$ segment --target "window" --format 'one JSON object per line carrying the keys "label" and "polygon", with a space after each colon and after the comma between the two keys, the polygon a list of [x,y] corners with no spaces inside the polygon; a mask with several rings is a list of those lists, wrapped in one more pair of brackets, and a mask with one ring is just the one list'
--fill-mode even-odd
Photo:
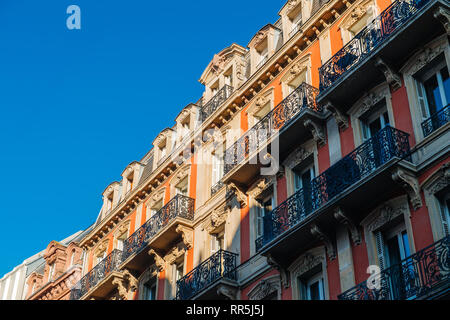
{"label": "window", "polygon": [[233,87],[232,69],[233,68],[230,68],[224,75],[224,84],[229,86],[232,87]]}
{"label": "window", "polygon": [[266,61],[267,63],[268,57],[268,47],[265,47],[259,54],[259,59],[258,66],[262,66]]}
{"label": "window", "polygon": [[163,206],[163,199],[160,199],[160,200],[156,202],[156,203],[151,209],[151,216],[154,216]]}
{"label": "window", "polygon": [[308,215],[312,210],[312,200],[311,202],[312,194],[312,185],[311,181],[314,179],[315,175],[314,167],[315,166],[311,165],[303,169],[293,169],[294,175],[294,187],[295,193],[302,189],[301,194],[298,198],[299,203],[298,205],[301,211],[302,211],[302,215]]}
{"label": "window", "polygon": [[164,146],[160,147],[160,160],[164,159],[166,157],[167,153],[167,148],[165,144]]}
{"label": "window", "polygon": [[48,281],[51,281],[53,277],[54,269],[54,264],[53,264],[51,265],[50,266],[49,274],[48,279]]}
{"label": "window", "polygon": [[421,71],[416,78],[416,87],[418,99],[423,119],[427,119],[432,115],[438,112],[450,103],[450,81],[448,68],[442,56],[437,60],[433,61],[425,71]]}
{"label": "window", "polygon": [[404,278],[410,277],[410,275],[402,275],[406,272],[409,273],[409,270],[415,265],[410,262],[409,263],[407,258],[411,255],[407,231],[404,222],[384,231],[379,231],[375,233],[376,238],[377,250],[381,270],[389,268],[391,270],[391,274],[396,274],[396,277],[389,277],[389,286],[390,294],[393,299],[402,299],[404,293],[409,291],[408,287],[410,284],[401,280]]}
{"label": "window", "polygon": [[106,251],[103,252],[96,257],[96,264],[100,263],[102,260],[106,258]]}
{"label": "window", "polygon": [[184,265],[181,261],[181,263],[175,264],[174,267],[174,271],[175,275],[174,280],[175,278],[175,283],[183,277],[184,273]]}
{"label": "window", "polygon": [[73,250],[71,255],[70,266],[71,268],[74,264],[75,254],[75,250]]}
{"label": "window", "polygon": [[151,280],[144,284],[144,300],[156,300],[156,278],[152,278]]}
{"label": "window", "polygon": [[188,194],[188,177],[186,176],[176,187],[176,195],[182,195],[187,196]]}
{"label": "window", "polygon": [[262,236],[264,232],[264,218],[265,216],[269,216],[274,207],[274,199],[273,194],[272,194],[260,200],[260,207],[258,211],[257,209],[256,224],[256,236],[257,238]]}
{"label": "window", "polygon": [[449,231],[450,223],[450,191],[443,195],[445,196],[440,197],[439,201],[440,205],[442,220],[444,232],[444,235],[448,235],[450,230]]}
{"label": "window", "polygon": [[[297,279],[298,283],[298,287],[300,291],[299,294],[302,300],[325,300],[324,284],[324,280],[323,276],[322,271],[314,274],[310,276],[300,277]],[[316,269],[317,272],[317,268]]]}
{"label": "window", "polygon": [[302,24],[302,15],[301,11],[291,20],[292,22],[290,34],[290,36],[293,36],[300,28]]}
{"label": "window", "polygon": [[217,149],[212,155],[212,186],[215,186],[220,180],[222,178],[224,169],[223,158],[222,152],[217,152]]}
{"label": "window", "polygon": [[222,233],[211,235],[211,254],[217,253],[216,252],[224,249],[224,234],[222,231]]}
{"label": "window", "polygon": [[361,118],[362,131],[364,140],[367,140],[374,136],[382,129],[390,124],[390,121],[385,102],[384,99],[374,106],[374,112]]}

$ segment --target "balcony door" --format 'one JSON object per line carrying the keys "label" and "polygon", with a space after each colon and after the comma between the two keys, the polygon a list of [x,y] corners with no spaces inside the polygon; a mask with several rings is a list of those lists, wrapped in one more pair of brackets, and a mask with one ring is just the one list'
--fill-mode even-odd
{"label": "balcony door", "polygon": [[315,175],[313,164],[305,169],[298,171],[294,171],[294,189],[296,193],[302,190],[302,194],[298,194],[298,205],[302,219],[308,215],[312,210],[312,180],[314,179]]}
{"label": "balcony door", "polygon": [[411,252],[408,238],[408,234],[403,223],[395,227],[384,233],[384,248],[383,253],[386,266],[384,274],[384,279],[385,283],[389,288],[389,292],[391,299],[398,300],[413,297],[416,286],[416,277],[412,261],[406,259],[411,256]]}
{"label": "balcony door", "polygon": [[324,282],[322,272],[320,272],[303,281],[299,280],[300,282],[300,287],[303,292],[301,292],[301,296],[302,296],[304,300],[325,300],[324,287]]}
{"label": "balcony door", "polygon": [[144,300],[156,300],[156,278],[152,278],[151,280],[144,284]]}

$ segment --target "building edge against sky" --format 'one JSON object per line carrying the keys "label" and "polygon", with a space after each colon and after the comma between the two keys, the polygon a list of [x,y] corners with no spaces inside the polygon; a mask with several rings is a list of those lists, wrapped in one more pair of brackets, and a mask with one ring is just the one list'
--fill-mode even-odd
{"label": "building edge against sky", "polygon": [[[5,280],[24,284],[12,294],[3,293],[2,298],[95,300],[250,299],[316,300],[321,299],[375,300],[432,299],[448,298],[450,266],[449,210],[450,202],[449,142],[450,96],[450,4],[443,0],[364,0],[289,0],[279,11],[279,20],[260,29],[245,48],[237,44],[230,45],[214,56],[199,80],[206,87],[203,96],[182,109],[172,126],[165,129],[154,140],[152,149],[139,161],[133,161],[123,170],[121,181],[112,182],[103,192],[103,205],[94,225],[61,243],[52,241],[45,250],[13,270],[27,275],[13,280],[8,273],[2,280],[0,289],[5,292]],[[380,286],[373,287],[367,282],[369,265],[381,268]]]}

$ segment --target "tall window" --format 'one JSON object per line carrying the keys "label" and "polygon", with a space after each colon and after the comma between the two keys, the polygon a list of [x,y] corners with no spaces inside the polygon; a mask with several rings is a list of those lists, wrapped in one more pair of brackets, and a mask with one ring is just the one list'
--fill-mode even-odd
{"label": "tall window", "polygon": [[385,102],[385,100],[381,100],[374,108],[375,111],[367,115],[361,119],[362,131],[364,140],[367,140],[374,136],[379,131],[390,124],[390,121]]}
{"label": "tall window", "polygon": [[52,281],[54,270],[54,262],[51,266],[50,264],[49,276],[48,277],[48,281]]}
{"label": "tall window", "polygon": [[184,273],[184,264],[183,262],[179,262],[175,264],[174,265],[174,275],[175,283],[183,277]]}
{"label": "tall window", "polygon": [[264,232],[264,218],[265,216],[269,216],[274,207],[274,197],[272,192],[271,194],[266,196],[260,200],[260,206],[258,210],[257,209],[256,224],[255,223],[256,231],[256,236],[257,238],[262,236]]}
{"label": "tall window", "polygon": [[163,206],[163,199],[160,199],[151,209],[151,216],[154,216]]}
{"label": "tall window", "polygon": [[224,167],[222,151],[221,153],[220,150],[216,150],[212,155],[212,186],[216,185],[219,182],[223,175]]}
{"label": "tall window", "polygon": [[439,200],[441,212],[442,221],[443,225],[444,233],[446,235],[450,234],[450,191],[446,190],[448,191],[442,195],[444,196],[439,197]]}
{"label": "tall window", "polygon": [[222,232],[217,234],[211,235],[211,255],[215,253],[220,250],[223,250],[224,248],[224,232]]}
{"label": "tall window", "polygon": [[144,300],[156,300],[156,278],[154,277],[146,283],[144,285]]}
{"label": "tall window", "polygon": [[450,103],[450,81],[448,68],[445,61],[442,56],[435,61],[424,71],[421,71],[419,75],[416,78],[416,86],[419,103],[421,109],[422,117],[425,119],[438,112]]}
{"label": "tall window", "polygon": [[294,175],[294,186],[295,192],[302,190],[301,194],[299,194],[298,199],[298,206],[304,216],[308,214],[312,211],[312,181],[315,177],[314,167],[312,164],[302,169],[293,169]]}
{"label": "tall window", "polygon": [[323,272],[322,274],[321,267],[317,273],[317,268],[314,267],[315,273],[309,272],[304,276],[297,278],[298,283],[298,287],[300,291],[299,294],[302,300],[325,300],[324,281]]}
{"label": "tall window", "polygon": [[182,195],[187,196],[188,194],[188,177],[186,176],[181,182],[177,184],[176,189],[176,194],[178,195]]}
{"label": "tall window", "polygon": [[99,254],[96,258],[96,264],[100,263],[102,260],[106,258],[106,251],[103,251],[103,252]]}

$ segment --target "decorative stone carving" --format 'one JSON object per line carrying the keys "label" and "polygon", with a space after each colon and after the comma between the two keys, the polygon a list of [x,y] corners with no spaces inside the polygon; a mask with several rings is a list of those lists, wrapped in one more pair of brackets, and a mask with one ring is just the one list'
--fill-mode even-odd
{"label": "decorative stone carving", "polygon": [[393,71],[393,69],[385,62],[380,58],[378,57],[375,61],[375,66],[379,68],[383,73],[385,76],[387,82],[390,86],[393,91],[397,90],[398,89],[402,86],[401,78],[399,74]]}
{"label": "decorative stone carving", "polygon": [[347,115],[343,113],[330,102],[328,101],[325,105],[325,109],[326,109],[330,112],[331,112],[338,126],[341,130],[346,130],[348,127],[348,119]]}
{"label": "decorative stone carving", "polygon": [[230,300],[237,300],[237,289],[223,284],[220,284],[217,289],[217,293],[219,296],[223,296]]}
{"label": "decorative stone carving", "polygon": [[415,59],[414,58],[413,64],[409,70],[407,72],[408,75],[413,75],[418,71],[420,70],[440,54],[444,51],[447,45],[448,45],[446,40],[445,42],[435,47],[429,46],[423,48],[422,52],[419,53]]}
{"label": "decorative stone carving", "polygon": [[433,195],[442,190],[449,185],[450,185],[450,163],[445,163],[432,175],[437,178],[434,178],[430,184],[428,181],[424,184],[424,189],[425,187],[428,192],[428,193]]}
{"label": "decorative stone carving", "polygon": [[385,96],[384,92],[382,93],[377,94],[375,93],[371,93],[367,94],[367,96],[363,98],[362,103],[361,102],[362,107],[355,113],[355,118],[359,118],[367,112],[380,101],[385,98]]}
{"label": "decorative stone carving", "polygon": [[408,209],[404,206],[398,206],[394,208],[394,207],[386,203],[385,203],[378,209],[374,211],[378,212],[378,213],[375,218],[371,222],[367,224],[367,231],[372,232],[376,231],[387,223],[391,221],[397,217],[404,214],[407,210]]}
{"label": "decorative stone carving", "polygon": [[254,38],[254,43],[253,47],[257,47],[258,45],[264,41],[268,34],[269,29],[265,29],[267,30],[262,30],[257,33]]}
{"label": "decorative stone carving", "polygon": [[190,164],[188,164],[186,165],[177,171],[177,172],[173,179],[172,185],[175,186],[179,183],[185,178],[189,175],[190,169]]}
{"label": "decorative stone carving", "polygon": [[311,131],[313,138],[320,146],[324,146],[326,143],[326,136],[323,127],[314,120],[310,119],[308,119],[304,121],[304,125],[307,129]]}
{"label": "decorative stone carving", "polygon": [[296,262],[291,271],[293,275],[297,277],[302,275],[311,270],[315,267],[322,264],[322,263],[325,259],[325,257],[321,255],[314,255],[310,253],[306,253]]}
{"label": "decorative stone carving", "polygon": [[164,260],[168,262],[166,263],[173,264],[180,258],[184,255],[186,251],[185,248],[181,248],[177,245],[165,256]]}
{"label": "decorative stone carving", "polygon": [[148,254],[154,258],[156,268],[158,272],[162,272],[164,270],[165,266],[165,260],[153,249],[152,249],[148,251]]}
{"label": "decorative stone carving", "polygon": [[357,226],[353,221],[353,220],[348,217],[340,207],[337,207],[334,212],[334,216],[338,221],[346,226],[350,233],[352,238],[352,240],[355,245],[359,245],[361,242],[361,234]]}
{"label": "decorative stone carving", "polygon": [[357,22],[369,11],[373,10],[371,2],[365,2],[367,3],[362,3],[355,7],[347,17],[344,23],[343,24],[343,28],[347,29],[347,30]]}
{"label": "decorative stone carving", "polygon": [[392,179],[397,182],[401,184],[406,191],[409,197],[412,206],[414,210],[418,209],[422,206],[422,202],[420,192],[420,186],[416,177],[410,173],[407,172],[399,168],[398,168],[393,171],[392,175]]}
{"label": "decorative stone carving", "polygon": [[95,251],[95,254],[96,256],[100,256],[102,253],[107,251],[108,241],[107,239],[105,240],[99,244]]}
{"label": "decorative stone carving", "polygon": [[275,269],[280,273],[281,281],[281,282],[285,289],[289,288],[289,272],[284,268],[276,261],[275,260],[271,254],[268,254],[266,258],[267,258],[267,263]]}
{"label": "decorative stone carving", "polygon": [[212,73],[217,74],[221,73],[224,69],[228,61],[226,57],[221,55],[215,54],[211,63],[211,69]]}
{"label": "decorative stone carving", "polygon": [[155,192],[156,193],[152,196],[151,197],[148,203],[148,207],[149,207],[151,211],[151,207],[152,208],[159,202],[163,199],[165,192],[165,188],[163,188],[159,190]]}
{"label": "decorative stone carving", "polygon": [[314,236],[324,243],[326,247],[328,256],[330,260],[334,260],[336,257],[336,249],[334,244],[331,240],[317,225],[313,224],[310,230],[313,236]]}
{"label": "decorative stone carving", "polygon": [[293,64],[293,66],[287,71],[287,75],[285,79],[284,78],[284,82],[289,83],[293,80],[299,75],[306,70],[307,70],[309,65],[308,60],[306,61],[303,59]]}
{"label": "decorative stone carving", "polygon": [[267,297],[271,294],[275,292],[277,292],[277,293],[281,291],[280,281],[280,277],[277,275],[270,277],[261,280],[248,294],[249,299],[252,300],[262,300]]}
{"label": "decorative stone carving", "polygon": [[249,194],[252,198],[256,198],[265,190],[272,184],[272,182],[270,178],[265,178],[261,179],[255,184],[254,185],[249,192]]}
{"label": "decorative stone carving", "polygon": [[301,0],[289,0],[287,4],[287,12],[288,14],[293,10],[300,4]]}
{"label": "decorative stone carving", "polygon": [[230,192],[233,192],[236,197],[237,200],[242,208],[246,207],[247,205],[247,195],[238,187],[232,182],[231,181],[228,185],[228,188]]}
{"label": "decorative stone carving", "polygon": [[300,147],[296,148],[285,160],[283,163],[283,166],[288,168],[292,170],[294,168],[298,165],[303,161],[312,155],[315,152],[312,150],[307,150],[300,146]]}
{"label": "decorative stone carving", "polygon": [[443,25],[446,31],[447,35],[450,35],[450,10],[441,6],[439,6],[434,12],[434,17],[440,21]]}
{"label": "decorative stone carving", "polygon": [[117,287],[119,297],[123,300],[128,300],[132,299],[132,293],[136,291],[137,289],[138,281],[129,271],[125,269],[122,273],[122,278],[116,277],[112,280],[112,284]]}
{"label": "decorative stone carving", "polygon": [[193,244],[193,232],[192,228],[190,228],[180,225],[178,225],[176,229],[176,232],[182,236],[183,242],[188,250],[192,248]]}

